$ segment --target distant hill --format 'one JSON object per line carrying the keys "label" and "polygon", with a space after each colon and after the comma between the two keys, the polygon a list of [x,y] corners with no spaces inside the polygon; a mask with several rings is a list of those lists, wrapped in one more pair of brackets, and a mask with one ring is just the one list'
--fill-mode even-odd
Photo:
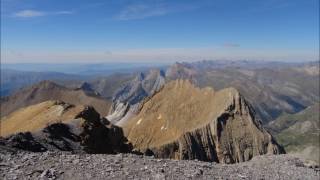
{"label": "distant hill", "polygon": [[150,68],[151,67],[162,67],[166,65],[163,63],[154,63],[156,62],[148,63],[123,63],[112,62],[108,63],[56,63],[58,64],[52,63],[25,63],[1,64],[1,69],[10,69],[18,71],[41,72],[53,72],[69,74],[78,75],[93,76],[110,75],[116,73],[130,73],[134,71],[142,71]]}
{"label": "distant hill", "polygon": [[1,98],[1,117],[5,116],[16,110],[20,108],[39,103],[44,101],[53,100],[59,100],[70,104],[77,105],[90,105],[96,108],[98,112],[105,116],[108,112],[111,104],[108,100],[103,99],[100,97],[86,94],[83,90],[80,89],[76,90],[70,89],[57,84],[50,81],[43,81],[34,85],[24,88],[10,96]]}
{"label": "distant hill", "polygon": [[306,66],[315,66],[315,65],[319,66],[319,62],[315,61],[299,62],[271,61],[253,60],[252,60],[202,60],[204,61],[199,61],[188,63],[181,63],[185,65],[187,64],[198,69],[218,69],[233,68],[254,69],[270,68],[273,69],[294,68]]}
{"label": "distant hill", "polygon": [[0,91],[0,95],[1,97],[10,95],[14,92],[23,87],[33,85],[31,84],[37,83],[44,80],[56,80],[60,81],[65,80],[74,80],[85,79],[85,77],[80,75],[74,75],[62,73],[52,72],[36,72],[20,71],[8,69],[1,69],[1,78]]}
{"label": "distant hill", "polygon": [[284,114],[268,125],[268,129],[274,134],[279,143],[283,145],[287,152],[297,154],[305,159],[315,161],[319,164],[320,162],[320,121],[319,110],[320,112],[319,102],[313,105],[298,113],[294,114]]}
{"label": "distant hill", "polygon": [[75,88],[79,87],[83,83],[88,83],[93,87],[95,91],[99,92],[103,97],[111,99],[114,92],[120,85],[134,77],[132,74],[137,71],[141,71],[147,68],[138,68],[136,69],[128,69],[124,71],[118,70],[124,73],[110,73],[112,72],[105,73],[101,72],[96,74],[85,73],[73,74],[71,70],[69,73],[53,72],[44,72],[26,71],[7,69],[1,69],[1,73],[0,96],[2,97],[10,95],[15,92],[22,88],[39,82],[45,80],[49,80],[67,87]]}
{"label": "distant hill", "polygon": [[104,98],[111,99],[116,90],[123,84],[133,79],[134,77],[133,72],[98,75],[84,75],[68,74],[53,72],[33,72],[21,71],[6,69],[1,69],[1,75],[0,96],[3,97],[8,96],[22,88],[29,86],[44,80],[49,80],[65,87],[73,89],[82,88],[81,85],[85,84]]}

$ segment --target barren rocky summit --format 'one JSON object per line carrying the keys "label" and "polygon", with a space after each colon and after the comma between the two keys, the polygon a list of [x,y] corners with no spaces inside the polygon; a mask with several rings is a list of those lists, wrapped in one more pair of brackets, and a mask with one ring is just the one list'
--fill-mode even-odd
{"label": "barren rocky summit", "polygon": [[66,152],[51,152],[35,153],[20,151],[5,151],[2,149],[0,156],[0,179],[160,179],[254,179],[320,179],[320,169],[306,167],[300,160],[289,155],[270,155],[258,156],[247,162],[234,164],[230,165],[205,162],[194,160],[180,160],[156,159],[151,156],[142,156],[131,154],[119,154],[115,155],[99,154],[73,154]]}
{"label": "barren rocky summit", "polygon": [[213,161],[223,163],[232,163],[248,161],[254,156],[266,154],[280,154],[285,152],[282,149],[268,132],[264,129],[259,121],[255,118],[253,109],[235,88],[228,88],[218,91],[211,88],[198,88],[189,81],[183,80],[177,80],[168,83],[157,93],[143,104],[140,112],[134,117],[128,120],[120,126],[124,129],[125,135],[135,148],[142,152],[148,151],[156,157],[162,158],[181,159],[197,159],[205,161]]}

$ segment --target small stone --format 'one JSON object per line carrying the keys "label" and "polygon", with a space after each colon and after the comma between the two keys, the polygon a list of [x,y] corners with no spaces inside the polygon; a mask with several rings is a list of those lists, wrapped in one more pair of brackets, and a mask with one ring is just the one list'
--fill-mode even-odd
{"label": "small stone", "polygon": [[202,169],[198,169],[197,174],[202,175],[203,175],[203,170]]}
{"label": "small stone", "polygon": [[157,180],[165,180],[166,178],[164,174],[160,174],[158,173],[154,175],[154,179]]}
{"label": "small stone", "polygon": [[88,173],[85,174],[86,178],[87,179],[91,179],[92,177],[92,175]]}
{"label": "small stone", "polygon": [[160,172],[163,173],[166,171],[162,168],[160,168]]}
{"label": "small stone", "polygon": [[242,178],[243,179],[247,178],[247,176],[239,174],[238,173],[238,177]]}
{"label": "small stone", "polygon": [[55,169],[51,168],[49,169],[48,169],[42,172],[42,174],[40,176],[41,179],[46,179],[44,178],[52,179],[56,179],[56,173]]}
{"label": "small stone", "polygon": [[78,164],[79,163],[79,159],[76,159],[71,162],[74,164]]}

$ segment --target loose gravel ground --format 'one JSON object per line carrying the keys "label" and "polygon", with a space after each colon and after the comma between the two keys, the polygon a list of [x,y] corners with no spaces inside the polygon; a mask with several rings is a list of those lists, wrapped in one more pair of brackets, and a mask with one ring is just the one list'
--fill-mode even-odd
{"label": "loose gravel ground", "polygon": [[267,155],[253,158],[252,160],[244,163],[229,165],[205,162],[198,161],[158,159],[152,157],[129,154],[108,155],[104,154],[73,154],[65,152],[47,152],[41,153],[19,152],[0,152],[0,179],[65,179],[69,180],[74,179],[152,179],[160,180],[165,179],[261,179],[320,179],[320,173],[319,169],[306,167],[300,160],[289,155]]}

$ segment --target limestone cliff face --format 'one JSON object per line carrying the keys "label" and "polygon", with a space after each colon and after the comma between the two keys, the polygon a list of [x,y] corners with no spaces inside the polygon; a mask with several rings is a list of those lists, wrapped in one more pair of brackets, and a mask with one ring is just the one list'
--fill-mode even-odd
{"label": "limestone cliff face", "polygon": [[155,156],[164,158],[185,159],[197,159],[207,161],[214,161],[224,163],[230,163],[241,162],[249,160],[254,156],[265,154],[277,154],[283,152],[282,148],[278,146],[271,136],[254,117],[254,113],[251,107],[235,89],[229,88],[215,92],[212,88],[199,89],[193,86],[189,81],[178,80],[169,83],[158,93],[145,103],[137,116],[127,121],[123,126],[125,133],[136,149],[143,151],[147,150],[152,152]]}
{"label": "limestone cliff face", "polygon": [[106,118],[112,122],[112,123],[117,124],[121,123],[121,121],[124,121],[131,117],[137,113],[138,113],[144,99],[150,97],[162,88],[165,83],[165,78],[163,72],[159,70],[150,70],[147,74],[139,73],[134,80],[126,84],[122,87],[115,93],[109,115]]}

